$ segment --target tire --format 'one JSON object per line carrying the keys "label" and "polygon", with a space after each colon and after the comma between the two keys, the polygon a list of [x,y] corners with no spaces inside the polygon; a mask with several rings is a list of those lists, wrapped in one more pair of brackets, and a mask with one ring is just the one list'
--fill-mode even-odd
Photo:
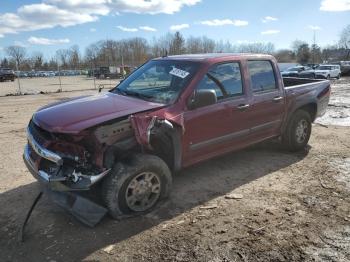
{"label": "tire", "polygon": [[330,75],[327,75],[326,79],[329,80],[330,80]]}
{"label": "tire", "polygon": [[339,80],[341,77],[340,73],[339,75],[338,73],[337,79]]}
{"label": "tire", "polygon": [[[133,156],[126,163],[117,163],[110,174],[105,178],[102,184],[102,198],[111,216],[115,219],[120,219],[124,217],[146,214],[155,208],[160,201],[168,197],[172,183],[172,178],[170,170],[164,161],[158,157],[153,155],[138,154]],[[146,182],[146,176],[154,176],[150,181]],[[138,200],[132,203],[130,199],[137,199],[140,198],[143,200]],[[143,194],[138,194],[137,191],[141,191],[146,190]],[[150,182],[152,185],[152,190],[148,187]],[[142,205],[144,199],[147,205],[143,206]],[[141,183],[146,183],[146,185],[141,185]],[[154,193],[153,192],[153,188],[155,188]]]}
{"label": "tire", "polygon": [[298,151],[304,149],[307,144],[309,140],[311,133],[312,126],[311,123],[311,118],[309,113],[303,110],[297,110],[292,116],[282,136],[282,142],[286,149],[292,152]]}

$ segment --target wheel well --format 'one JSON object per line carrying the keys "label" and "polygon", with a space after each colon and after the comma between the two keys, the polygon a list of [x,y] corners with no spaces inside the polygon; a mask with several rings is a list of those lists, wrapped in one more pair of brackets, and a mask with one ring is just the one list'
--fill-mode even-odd
{"label": "wheel well", "polygon": [[317,107],[316,103],[312,103],[305,105],[297,109],[298,110],[302,110],[308,112],[310,115],[312,122],[315,120],[317,111]]}
{"label": "wheel well", "polygon": [[181,128],[175,125],[171,128],[163,123],[159,124],[151,129],[150,143],[153,149],[151,153],[155,154],[159,157],[164,161],[165,161],[171,170],[176,171],[180,169],[181,167],[182,152],[181,147]]}

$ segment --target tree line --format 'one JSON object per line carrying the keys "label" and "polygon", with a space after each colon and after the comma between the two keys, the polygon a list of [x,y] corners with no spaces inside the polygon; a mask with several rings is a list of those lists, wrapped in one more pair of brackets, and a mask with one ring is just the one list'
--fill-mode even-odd
{"label": "tree line", "polygon": [[205,36],[199,37],[190,36],[186,39],[180,32],[170,33],[158,38],[154,38],[150,41],[140,37],[118,40],[103,40],[90,44],[82,54],[78,45],[74,45],[67,49],[61,49],[57,50],[55,56],[47,60],[42,53],[37,51],[29,55],[25,47],[17,46],[10,46],[5,49],[6,56],[0,60],[0,67],[9,67],[14,69],[27,71],[32,70],[51,70],[66,69],[75,70],[96,68],[102,66],[113,66],[124,65],[137,66],[152,58],[169,55],[207,53],[220,52],[241,53],[258,53],[271,54],[275,56],[279,62],[295,62],[303,64],[310,63],[320,63],[324,61],[341,60],[350,60],[350,24],[342,30],[338,44],[331,46],[321,48],[315,43],[311,45],[304,41],[296,40],[292,43],[290,49],[276,50],[273,43],[247,43],[233,44],[228,41],[216,41]]}

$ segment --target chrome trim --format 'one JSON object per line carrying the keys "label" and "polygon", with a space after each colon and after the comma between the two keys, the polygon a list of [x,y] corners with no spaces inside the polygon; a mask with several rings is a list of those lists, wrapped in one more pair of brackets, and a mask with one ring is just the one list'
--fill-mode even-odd
{"label": "chrome trim", "polygon": [[90,176],[90,180],[91,184],[92,185],[99,181],[100,180],[112,170],[110,169],[108,169],[97,175]]}
{"label": "chrome trim", "polygon": [[40,171],[39,169],[38,174],[41,178],[47,182],[50,182],[50,176],[45,172],[41,170]]}
{"label": "chrome trim", "polygon": [[53,152],[46,149],[36,142],[34,138],[30,132],[29,128],[27,128],[27,137],[28,141],[35,152],[42,157],[57,164],[58,165],[62,165],[63,163],[63,159],[57,154]]}
{"label": "chrome trim", "polygon": [[32,158],[31,160],[29,153],[30,155],[29,150],[29,146],[27,143],[24,149],[24,153],[23,155],[25,160],[32,170],[35,171],[36,169],[34,163],[32,162]]}

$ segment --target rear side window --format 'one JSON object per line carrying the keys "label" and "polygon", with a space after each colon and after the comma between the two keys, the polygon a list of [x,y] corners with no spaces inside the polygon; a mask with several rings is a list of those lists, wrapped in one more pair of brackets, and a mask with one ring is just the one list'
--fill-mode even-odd
{"label": "rear side window", "polygon": [[277,89],[276,81],[274,72],[270,61],[263,60],[259,61],[260,60],[257,60],[253,61],[248,61],[248,66],[252,87],[252,91],[255,92],[268,91]]}
{"label": "rear side window", "polygon": [[238,96],[243,94],[243,89],[241,75],[240,65],[236,61],[231,63],[227,63],[215,65],[209,69],[209,70],[202,80],[200,82],[197,88],[198,90],[209,89],[215,90],[218,100],[229,97]]}

